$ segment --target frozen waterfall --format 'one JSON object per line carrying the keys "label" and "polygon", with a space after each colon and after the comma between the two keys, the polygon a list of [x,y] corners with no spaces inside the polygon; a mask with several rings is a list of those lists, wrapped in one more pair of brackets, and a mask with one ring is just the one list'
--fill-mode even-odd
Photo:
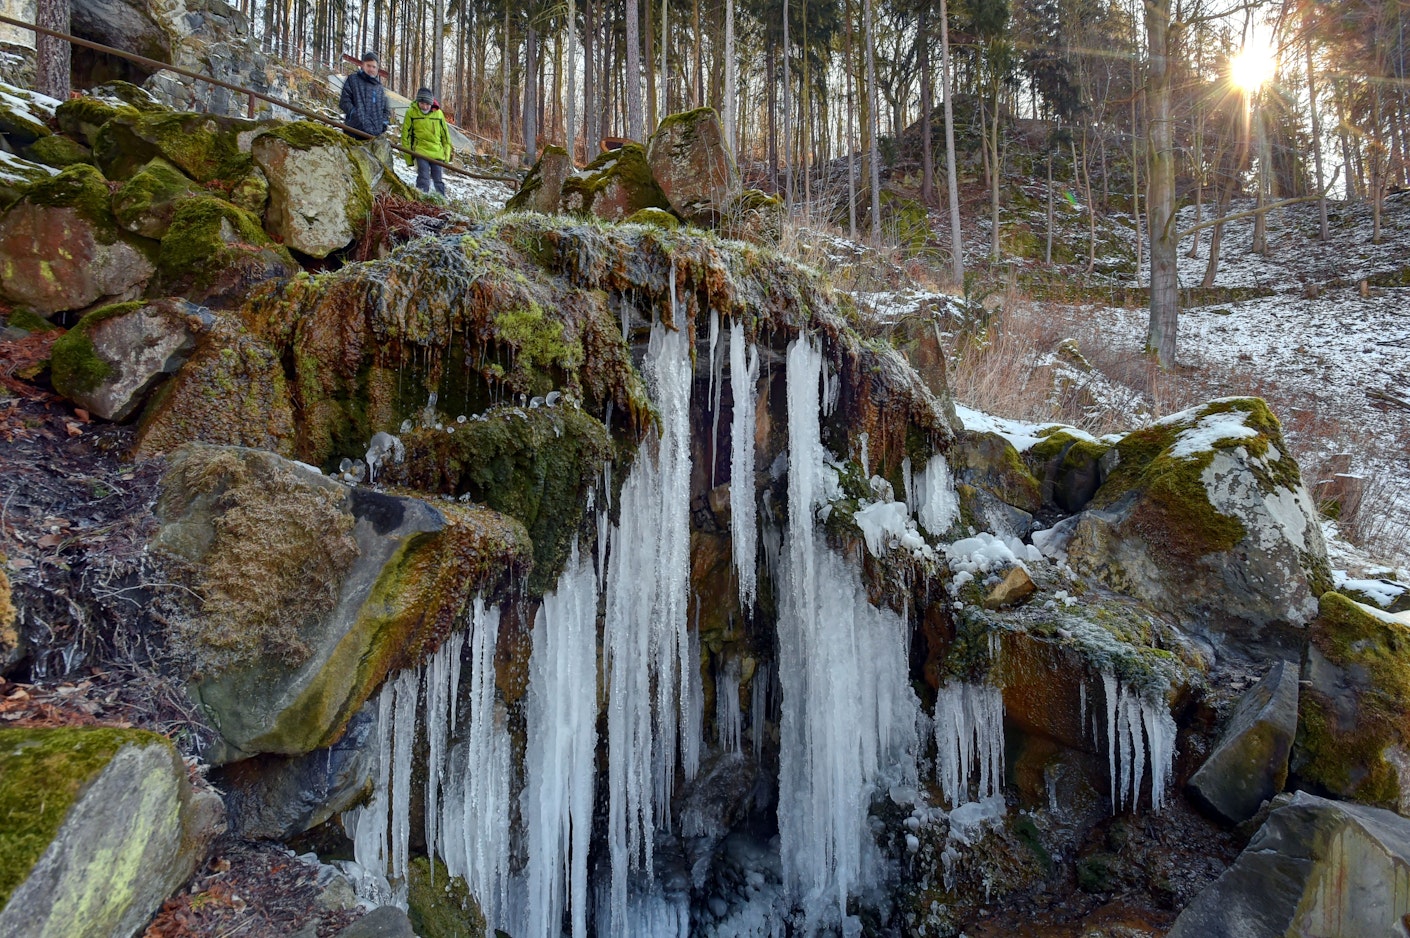
{"label": "frozen waterfall", "polygon": [[757,590],[758,521],[754,487],[756,432],[756,384],[759,371],[758,352],[752,345],[747,347],[743,325],[735,322],[730,331],[730,379],[732,398],[730,497],[732,553],[738,579],[741,606],[747,610],[753,603]]}
{"label": "frozen waterfall", "polygon": [[778,631],[782,707],[778,815],[784,884],[814,926],[844,918],[848,894],[870,882],[875,866],[862,861],[871,844],[866,818],[871,794],[880,780],[914,782],[917,702],[907,679],[907,625],[900,615],[870,605],[856,568],[825,543],[813,518],[826,487],[820,420],[823,356],[812,340],[798,339],[790,346],[787,364],[787,404],[789,435],[788,528],[785,538]]}

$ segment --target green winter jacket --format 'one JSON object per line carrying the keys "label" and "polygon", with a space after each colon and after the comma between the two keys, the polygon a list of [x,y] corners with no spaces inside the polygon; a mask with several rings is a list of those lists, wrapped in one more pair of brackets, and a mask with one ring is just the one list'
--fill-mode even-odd
{"label": "green winter jacket", "polygon": [[[442,110],[434,105],[429,112],[423,114],[418,105],[414,104],[406,109],[402,125],[401,146],[419,155],[448,163],[452,155],[452,147],[446,119]],[[414,163],[412,156],[406,156],[407,165]]]}

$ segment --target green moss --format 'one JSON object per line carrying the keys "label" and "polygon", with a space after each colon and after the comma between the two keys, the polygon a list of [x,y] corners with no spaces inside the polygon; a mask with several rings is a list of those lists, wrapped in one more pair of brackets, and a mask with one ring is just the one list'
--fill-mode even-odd
{"label": "green moss", "polygon": [[450,877],[443,862],[435,859],[434,864],[425,857],[418,856],[411,860],[407,874],[408,896],[408,916],[418,938],[482,938],[486,933],[486,925],[483,913],[464,880],[459,877]]}
{"label": "green moss", "polygon": [[667,230],[674,230],[680,227],[681,221],[668,211],[652,207],[639,210],[623,220],[629,224],[637,224],[650,225]]}
{"label": "green moss", "polygon": [[14,328],[23,329],[29,332],[43,332],[55,330],[59,327],[33,312],[27,309],[17,309],[8,316],[7,325]]}
{"label": "green moss", "polygon": [[592,214],[597,201],[611,185],[618,186],[625,194],[622,218],[646,208],[670,209],[669,202],[652,174],[644,149],[639,144],[629,143],[618,149],[602,154],[588,165],[582,174],[569,177],[564,184],[565,203],[570,205],[581,214]]}
{"label": "green moss", "polygon": [[285,248],[272,242],[254,217],[229,203],[213,197],[199,196],[181,202],[175,212],[168,232],[162,239],[157,261],[158,272],[170,283],[189,281],[200,287],[209,286],[220,273],[246,256],[260,252],[271,252],[291,271],[298,267]]}
{"label": "green moss", "polygon": [[914,253],[923,249],[930,235],[929,216],[924,204],[917,200],[905,197],[884,189],[881,194],[883,227],[888,235],[894,237],[899,244]]}
{"label": "green moss", "polygon": [[583,350],[580,342],[565,342],[562,322],[549,318],[538,304],[532,303],[525,307],[508,310],[494,314],[492,322],[497,338],[513,347],[518,366],[541,375],[531,386],[531,392],[542,394],[552,389],[551,370],[556,369],[564,372],[576,369],[583,363]]}
{"label": "green moss", "polygon": [[127,230],[159,239],[165,234],[176,211],[176,202],[195,193],[193,184],[180,170],[161,157],[156,157],[140,170],[112,196],[113,213],[119,224]]}
{"label": "green moss", "polygon": [[63,727],[24,729],[0,729],[0,908],[4,907],[61,828],[66,815],[91,780],[101,772],[124,745],[171,745],[164,737],[146,731],[97,727],[87,728]]}
{"label": "green moss", "polygon": [[55,113],[56,121],[63,132],[73,137],[85,140],[90,146],[94,143],[99,129],[117,114],[117,108],[91,97],[83,96],[60,103]]}
{"label": "green moss", "polygon": [[71,208],[92,225],[100,241],[111,244],[117,237],[117,230],[110,208],[110,195],[106,181],[98,169],[86,164],[77,164],[66,168],[55,176],[36,182],[27,188],[25,198],[31,204],[42,206]]}
{"label": "green moss", "polygon": [[717,114],[713,108],[707,106],[668,115],[660,121],[656,133],[658,135],[679,127],[684,128],[683,139],[688,140],[694,135],[695,128],[702,120],[717,119]]}
{"label": "green moss", "polygon": [[1041,487],[1013,445],[996,433],[967,432],[961,436],[953,454],[965,482],[977,488],[987,491],[1006,504],[1030,513],[1036,512],[1042,505]]}
{"label": "green moss", "polygon": [[287,123],[283,123],[263,132],[260,136],[271,136],[284,141],[296,149],[306,150],[324,147],[342,148],[349,145],[349,138],[342,132],[317,122],[309,121],[294,121]]}
{"label": "green moss", "polygon": [[1292,771],[1305,782],[1334,795],[1399,811],[1403,795],[1399,772],[1389,750],[1410,745],[1410,633],[1410,628],[1375,615],[1339,593],[1329,592],[1321,596],[1319,616],[1311,625],[1311,645],[1343,674],[1334,698],[1316,680],[1304,682]]}
{"label": "green moss", "polygon": [[79,163],[91,163],[93,159],[91,150],[67,136],[54,134],[40,138],[23,149],[23,155],[30,160],[58,168],[62,168]]}
{"label": "green moss", "polygon": [[1117,858],[1109,853],[1099,852],[1079,860],[1076,865],[1077,887],[1086,893],[1105,893],[1111,890],[1113,878],[1113,869]]}
{"label": "green moss", "polygon": [[[92,391],[111,374],[111,366],[99,356],[86,330],[75,327],[56,340],[51,352],[51,375],[56,390],[65,395]],[[142,304],[135,303],[129,305],[136,307]]]}
{"label": "green moss", "polygon": [[94,154],[99,164],[111,178],[127,179],[155,156],[162,157],[199,182],[235,179],[244,174],[252,163],[250,155],[240,150],[238,132],[254,127],[254,123],[200,114],[163,112],[143,113],[131,108],[123,108],[99,130],[94,143]]}

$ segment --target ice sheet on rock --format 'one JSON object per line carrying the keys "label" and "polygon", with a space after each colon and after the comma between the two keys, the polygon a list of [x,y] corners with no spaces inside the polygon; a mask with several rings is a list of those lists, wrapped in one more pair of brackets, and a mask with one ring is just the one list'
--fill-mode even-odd
{"label": "ice sheet on rock", "polygon": [[678,763],[688,780],[698,771],[703,702],[698,673],[698,637],[688,629],[690,454],[690,390],[693,377],[686,334],[658,324],[653,327],[644,366],[649,391],[660,416],[659,427],[642,446],[620,493],[620,523],[612,532],[607,580],[603,662],[608,688],[608,851],[612,873],[612,936],[624,935],[628,877],[633,869],[652,874],[654,829],[669,823],[671,791]]}
{"label": "ice sheet on rock", "polygon": [[901,549],[929,556],[933,552],[910,518],[905,503],[894,501],[878,501],[858,509],[853,516],[854,521],[860,529],[869,552],[873,557],[880,557],[889,550]]}
{"label": "ice sheet on rock", "polygon": [[1368,598],[1383,609],[1390,607],[1395,601],[1405,594],[1407,587],[1403,584],[1385,579],[1360,579],[1350,578],[1345,570],[1332,570],[1334,587],[1338,592],[1353,591]]}
{"label": "ice sheet on rock", "polygon": [[565,910],[570,915],[572,938],[586,938],[588,893],[587,863],[592,822],[597,703],[597,581],[590,561],[579,557],[576,543],[555,592],[546,596],[534,622],[526,710],[525,786],[521,804],[527,852],[527,925],[524,938],[559,938]]}
{"label": "ice sheet on rock", "polygon": [[920,524],[926,531],[935,536],[944,535],[959,517],[959,502],[952,474],[945,456],[937,454],[930,458],[925,467],[914,476],[915,494],[915,514]]}
{"label": "ice sheet on rock", "polygon": [[1001,689],[989,684],[954,682],[940,687],[937,692],[933,721],[935,741],[937,746],[936,779],[944,798],[952,805],[960,805],[974,798],[984,799],[996,796],[1001,788],[1004,769],[1003,699]]}
{"label": "ice sheet on rock", "polygon": [[917,702],[907,679],[907,626],[899,615],[870,605],[857,570],[826,545],[813,519],[824,485],[824,453],[820,436],[822,354],[809,339],[795,340],[787,357],[787,406],[789,433],[788,515],[791,520],[785,536],[778,633],[782,701],[778,816],[783,887],[807,913],[810,926],[844,919],[848,894],[871,883],[877,867],[863,859],[874,847],[867,821],[869,794],[881,782],[914,781]]}
{"label": "ice sheet on rock", "polygon": [[751,345],[747,347],[743,325],[737,322],[732,325],[730,335],[730,377],[732,400],[730,494],[732,554],[738,581],[741,606],[747,610],[752,607],[757,591],[758,522],[755,498],[755,430],[756,388],[759,366],[757,350]]}
{"label": "ice sheet on rock", "polygon": [[1032,545],[1042,556],[1060,563],[1067,563],[1067,551],[1081,519],[1081,515],[1075,515],[1058,522],[1050,528],[1033,532],[1031,536]]}
{"label": "ice sheet on rock", "polygon": [[1001,823],[1006,813],[1006,803],[1000,795],[992,795],[956,806],[948,815],[950,826],[948,839],[964,846],[972,846],[981,838],[988,827]]}

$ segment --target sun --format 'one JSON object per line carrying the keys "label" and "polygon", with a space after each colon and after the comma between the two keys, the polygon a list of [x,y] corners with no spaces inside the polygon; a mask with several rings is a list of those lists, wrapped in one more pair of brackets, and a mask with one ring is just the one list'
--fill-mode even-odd
{"label": "sun", "polygon": [[1230,80],[1233,86],[1245,92],[1255,92],[1272,77],[1275,69],[1275,60],[1272,48],[1265,45],[1247,45],[1230,60]]}

